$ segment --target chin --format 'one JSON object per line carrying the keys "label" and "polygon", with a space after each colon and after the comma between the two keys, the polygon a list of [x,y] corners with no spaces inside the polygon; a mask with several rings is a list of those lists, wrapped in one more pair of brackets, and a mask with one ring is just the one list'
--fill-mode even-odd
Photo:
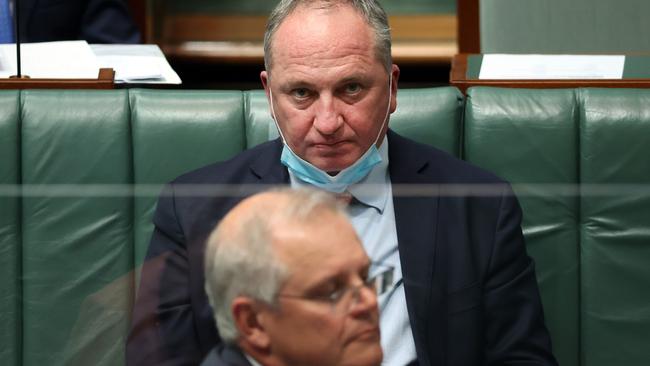
{"label": "chin", "polygon": [[338,172],[352,165],[361,155],[358,152],[352,151],[350,152],[338,152],[334,154],[325,154],[321,153],[311,154],[306,160],[320,169],[327,172]]}
{"label": "chin", "polygon": [[359,343],[357,347],[350,353],[351,357],[343,361],[339,366],[378,366],[381,364],[383,357],[383,352],[380,345],[378,339],[376,342],[368,343],[363,342]]}

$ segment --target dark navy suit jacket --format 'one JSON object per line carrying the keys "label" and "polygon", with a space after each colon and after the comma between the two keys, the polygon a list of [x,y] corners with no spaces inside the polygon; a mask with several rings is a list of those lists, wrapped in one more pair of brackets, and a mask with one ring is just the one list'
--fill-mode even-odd
{"label": "dark navy suit jacket", "polygon": [[[408,312],[420,365],[554,365],[549,336],[545,325],[533,263],[526,253],[521,230],[521,211],[509,185],[495,176],[434,148],[413,142],[389,131],[389,171],[393,187],[396,225]],[[246,151],[228,161],[211,165],[179,177],[165,188],[154,217],[155,228],[143,272],[127,349],[127,358],[130,365],[160,364],[173,365],[197,364],[219,340],[204,289],[203,267],[204,241],[221,217],[250,192],[250,188],[289,183],[288,171],[280,163],[281,141],[275,140]],[[238,194],[222,197],[215,195],[188,196],[184,184],[248,184]],[[476,184],[493,188],[488,192],[447,192],[452,187],[468,187]]]}
{"label": "dark navy suit jacket", "polygon": [[250,362],[246,358],[242,352],[237,346],[231,345],[226,345],[222,343],[211,350],[206,357],[201,363],[200,366],[251,366]]}
{"label": "dark navy suit jacket", "polygon": [[91,43],[140,43],[140,34],[131,17],[125,0],[20,0],[20,20],[21,42],[38,42],[68,40],[85,40]]}

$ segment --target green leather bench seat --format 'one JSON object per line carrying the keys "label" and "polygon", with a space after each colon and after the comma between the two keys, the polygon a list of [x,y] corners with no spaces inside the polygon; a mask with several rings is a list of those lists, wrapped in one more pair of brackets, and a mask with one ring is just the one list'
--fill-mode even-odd
{"label": "green leather bench seat", "polygon": [[19,105],[19,91],[0,91],[0,187],[5,187],[5,194],[0,193],[0,339],[0,364],[15,365],[20,361],[21,322],[20,299],[21,294],[20,279],[20,212],[19,208],[20,204],[14,188],[20,182],[19,157],[18,153],[20,128],[19,123],[20,110]]}
{"label": "green leather bench seat", "polygon": [[585,107],[581,109],[580,179],[585,185],[581,208],[580,244],[581,248],[581,329],[584,363],[588,365],[650,365],[650,351],[648,347],[650,335],[650,92],[646,90],[631,90],[626,93],[615,93],[595,89],[582,91],[581,96]]}
{"label": "green leather bench seat", "polygon": [[[138,267],[144,259],[152,227],[151,216],[163,183],[188,170],[232,156],[245,149],[277,136],[263,91],[181,91],[139,89],[104,91],[0,91],[0,242],[0,365],[123,365],[124,342],[137,285]],[[512,182],[524,211],[523,228],[530,254],[535,258],[546,316],[560,364],[569,365],[605,366],[650,364],[650,356],[644,346],[650,336],[650,296],[647,291],[650,274],[650,188],[650,90],[528,90],[471,88],[465,101],[455,88],[399,90],[397,112],[391,117],[391,127],[402,134],[440,148],[490,170]]]}
{"label": "green leather bench seat", "polygon": [[[87,317],[88,324],[77,323],[82,303],[92,294],[96,293],[133,269],[133,219],[132,198],[130,194],[105,194],[104,189],[128,187],[132,181],[131,144],[128,94],[124,92],[50,91],[41,92],[27,91],[21,94],[21,159],[22,183],[31,191],[22,198],[22,305],[23,363],[27,365],[55,364],[64,360],[81,364],[85,358],[78,359],[77,346],[97,344],[106,334],[125,334],[128,316],[122,312],[133,300],[132,286],[111,287],[111,299],[101,319]],[[119,355],[120,345],[105,340],[99,356]],[[74,337],[73,327],[83,327],[91,337]],[[71,338],[79,339],[80,344],[69,344]],[[82,184],[86,187],[69,187],[70,184]],[[115,316],[113,307],[122,314]],[[84,352],[90,354],[88,347],[83,347]]]}
{"label": "green leather bench seat", "polygon": [[512,183],[524,212],[523,228],[529,253],[536,261],[536,268],[543,300],[547,324],[552,334],[554,352],[563,364],[578,365],[579,333],[579,240],[578,235],[579,197],[574,195],[558,195],[551,191],[559,184],[573,186],[578,183],[578,111],[574,90],[552,90],[482,89],[470,90],[466,103],[464,156],[466,160],[495,172]]}
{"label": "green leather bench seat", "polygon": [[529,252],[535,258],[547,323],[552,335],[554,350],[561,365],[649,365],[650,359],[647,343],[650,336],[650,222],[650,90],[614,89],[539,90],[476,88],[469,91],[466,101],[464,159],[489,169],[513,182],[524,212],[523,228]]}
{"label": "green leather bench seat", "polygon": [[[0,365],[118,365],[123,363],[124,344],[137,285],[138,265],[143,261],[152,229],[151,218],[162,184],[184,172],[212,162],[227,159],[249,147],[276,137],[263,91],[164,91],[154,90],[58,91],[0,92],[0,157],[0,184],[3,190],[0,196],[0,270],[2,285],[0,300]],[[459,92],[452,88],[436,89],[403,91],[405,109],[395,115],[395,128],[409,130],[422,141],[440,145],[458,155],[462,100]],[[415,109],[425,100],[428,108]],[[17,192],[22,183],[22,195]]]}

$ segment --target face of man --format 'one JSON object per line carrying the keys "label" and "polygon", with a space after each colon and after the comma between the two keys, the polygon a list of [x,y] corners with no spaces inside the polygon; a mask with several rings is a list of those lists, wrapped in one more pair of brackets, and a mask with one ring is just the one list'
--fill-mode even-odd
{"label": "face of man", "polygon": [[[379,331],[377,302],[374,290],[361,286],[367,274],[369,261],[351,225],[340,215],[327,212],[318,215],[310,223],[288,224],[277,229],[273,236],[273,242],[278,258],[284,262],[289,270],[289,277],[280,291],[279,306],[274,309],[268,309],[259,314],[260,323],[266,331],[270,340],[270,350],[286,365],[380,365],[382,357]],[[342,308],[322,299],[336,290],[359,287],[359,296]]]}
{"label": "face of man", "polygon": [[[392,66],[392,81],[389,86],[389,76],[375,52],[375,39],[372,30],[358,13],[349,5],[339,5],[329,9],[315,9],[301,5],[281,23],[273,38],[271,69],[261,73],[262,82],[269,98],[271,91],[274,115],[287,143],[297,155],[323,170],[329,172],[337,172],[353,164],[370,146],[379,135],[378,143],[382,142],[387,126],[382,127],[387,111],[393,112],[396,108],[396,95],[399,70],[396,65]],[[389,87],[393,88],[389,102]]]}

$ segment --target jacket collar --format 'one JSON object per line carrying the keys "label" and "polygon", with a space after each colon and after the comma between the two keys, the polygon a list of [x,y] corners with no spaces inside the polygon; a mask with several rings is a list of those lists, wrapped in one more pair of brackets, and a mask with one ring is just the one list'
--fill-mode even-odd
{"label": "jacket collar", "polygon": [[389,169],[393,190],[393,197],[399,250],[408,312],[420,365],[444,364],[444,339],[432,339],[445,332],[441,331],[431,332],[431,329],[446,329],[444,322],[445,312],[440,300],[444,299],[443,292],[445,279],[438,274],[445,272],[440,268],[436,268],[444,257],[439,251],[443,246],[438,245],[437,232],[439,197],[439,167],[431,166],[430,157],[427,150],[410,140],[404,138],[389,130],[388,134],[389,148]]}
{"label": "jacket collar", "polygon": [[261,184],[275,185],[284,184],[289,184],[289,175],[287,169],[281,164],[280,159],[283,145],[281,139],[279,138],[266,143],[266,146],[260,146],[261,150],[251,164],[250,167],[252,174],[258,178]]}

